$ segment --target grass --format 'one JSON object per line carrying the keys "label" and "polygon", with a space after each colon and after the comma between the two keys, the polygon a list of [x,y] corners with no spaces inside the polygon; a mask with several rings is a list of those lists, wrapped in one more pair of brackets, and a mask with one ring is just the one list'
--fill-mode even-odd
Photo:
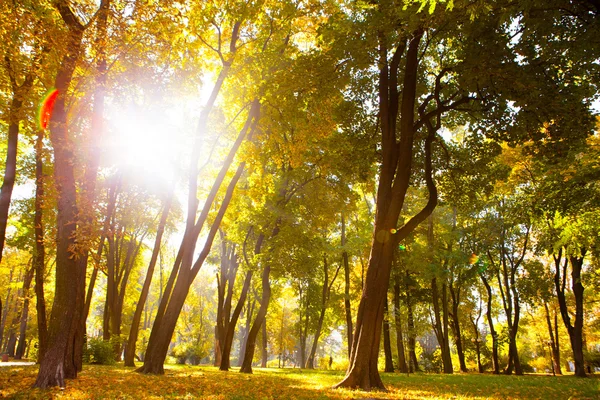
{"label": "grass", "polygon": [[101,366],[87,365],[76,380],[68,381],[66,389],[56,388],[44,391],[31,388],[37,373],[37,366],[0,367],[0,398],[31,399],[157,399],[166,398],[189,399],[258,399],[483,399],[600,399],[600,380],[598,376],[582,379],[571,376],[556,377],[537,375],[515,376],[468,374],[443,375],[437,374],[414,374],[409,376],[397,374],[381,374],[389,392],[369,392],[334,389],[330,388],[343,377],[343,371],[314,371],[287,369],[256,369],[253,375],[239,374],[236,369],[229,373],[221,372],[213,367],[167,366],[165,376],[152,376],[135,373],[133,369],[120,366]]}

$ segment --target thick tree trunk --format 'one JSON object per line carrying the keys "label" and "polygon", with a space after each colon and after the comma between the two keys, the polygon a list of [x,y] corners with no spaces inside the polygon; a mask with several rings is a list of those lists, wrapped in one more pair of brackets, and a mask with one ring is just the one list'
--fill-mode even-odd
{"label": "thick tree trunk", "polygon": [[[98,60],[95,82],[96,86],[94,91],[91,127],[91,134],[89,140],[89,150],[86,158],[87,162],[85,168],[84,179],[81,186],[82,190],[79,207],[80,217],[78,227],[85,237],[92,237],[95,217],[96,189],[96,184],[99,166],[101,141],[104,129],[104,106],[107,66],[105,51],[107,37],[106,36],[109,9],[111,0],[102,0],[96,16],[97,35],[95,40]],[[85,281],[90,250],[87,246],[82,249],[78,261],[80,270],[83,277],[78,287],[76,307],[76,316],[80,321],[75,333],[73,344],[73,356],[77,371],[81,371],[83,367],[83,348],[85,344],[87,315]],[[94,285],[89,285],[91,291]],[[98,272],[93,270],[93,274]]]}
{"label": "thick tree trunk", "polygon": [[173,190],[168,196],[164,204],[157,231],[153,250],[140,297],[136,306],[126,348],[124,363],[125,366],[135,367],[134,361],[136,350],[136,345],[139,331],[139,327],[143,310],[146,305],[146,303],[155,267],[160,250],[162,238],[173,199],[174,195]]}
{"label": "thick tree trunk", "polygon": [[43,221],[44,185],[43,162],[43,132],[40,128],[37,133],[37,137],[35,147],[36,173],[36,186],[34,208],[35,208],[34,221],[34,228],[35,242],[33,258],[33,262],[35,270],[35,283],[36,303],[38,334],[38,362],[42,359],[47,347],[48,336],[47,329],[46,307],[44,291],[45,263],[45,237]]}
{"label": "thick tree trunk", "polygon": [[396,335],[396,339],[398,358],[398,368],[399,372],[404,373],[408,372],[408,369],[406,361],[404,343],[403,339],[401,318],[400,307],[400,287],[399,280],[397,277],[394,287],[394,314]]}
{"label": "thick tree trunk", "polygon": [[74,173],[74,168],[76,164],[73,145],[69,137],[65,99],[80,52],[82,38],[85,27],[79,23],[66,2],[58,1],[56,6],[68,28],[66,43],[66,53],[60,65],[55,84],[58,94],[50,121],[50,137],[54,150],[54,175],[57,193],[57,222],[55,295],[50,318],[48,348],[41,362],[35,387],[42,388],[53,386],[64,386],[64,378],[76,378],[77,372],[74,357],[73,343],[79,322],[77,312],[78,288],[85,278],[79,267],[74,253],[76,236],[78,212],[76,203],[77,197]]}
{"label": "thick tree trunk", "polygon": [[348,253],[344,247],[346,245],[345,224],[344,216],[342,213],[341,222],[341,244],[343,249],[342,257],[344,268],[345,285],[344,288],[344,303],[346,323],[347,345],[348,357],[350,357],[352,349],[351,348],[353,341],[353,330],[352,315],[350,299],[350,268],[349,264]]}
{"label": "thick tree trunk", "polygon": [[26,340],[26,332],[27,324],[29,313],[29,304],[30,300],[29,291],[34,272],[34,266],[28,271],[27,271],[24,277],[23,288],[22,294],[24,299],[20,318],[20,325],[19,334],[18,345],[15,351],[15,359],[19,360],[22,359],[25,350]]}
{"label": "thick tree trunk", "polygon": [[394,372],[394,367],[392,354],[390,334],[389,314],[387,296],[386,297],[384,307],[383,335],[384,341],[384,345],[385,367],[384,372]]}
{"label": "thick tree trunk", "polygon": [[[361,388],[365,390],[378,389],[385,389],[377,368],[383,316],[384,302],[389,285],[393,254],[400,241],[407,237],[433,210],[437,202],[437,192],[431,176],[431,143],[434,137],[430,132],[425,144],[425,177],[430,196],[427,205],[397,231],[396,227],[409,185],[412,168],[412,159],[415,128],[414,123],[417,75],[419,61],[418,48],[423,34],[420,30],[415,32],[408,45],[401,97],[398,91],[398,68],[406,43],[398,46],[389,65],[387,42],[382,32],[379,36],[380,40],[379,114],[381,123],[383,160],[381,165],[376,204],[376,214],[369,262],[366,274],[362,296],[358,308],[350,362],[345,378],[335,387]],[[396,128],[399,109],[401,114],[400,123],[400,140],[398,143]],[[402,97],[401,106],[397,101]]]}
{"label": "thick tree trunk", "polygon": [[241,293],[236,306],[231,317],[228,327],[223,345],[223,349],[221,357],[220,370],[224,371],[228,371],[230,367],[230,356],[236,324],[246,300],[250,285],[252,276],[252,271],[247,271]]}
{"label": "thick tree trunk", "polygon": [[[584,348],[583,341],[583,299],[584,287],[581,282],[581,273],[586,250],[583,249],[580,256],[565,256],[564,264],[562,268],[562,279],[561,276],[561,264],[562,248],[557,256],[554,256],[556,269],[554,277],[555,285],[558,297],[559,306],[562,318],[569,335],[575,367],[575,376],[582,377],[586,377],[583,352]],[[565,293],[566,274],[567,266],[569,259],[572,268],[571,275],[572,289],[575,301],[575,320],[573,325],[571,319],[568,308]]]}

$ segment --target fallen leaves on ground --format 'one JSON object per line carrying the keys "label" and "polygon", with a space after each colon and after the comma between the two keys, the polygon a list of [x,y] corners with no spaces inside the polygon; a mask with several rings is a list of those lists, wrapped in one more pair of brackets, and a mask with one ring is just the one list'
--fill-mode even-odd
{"label": "fallen leaves on ground", "polygon": [[167,366],[164,376],[145,375],[134,372],[133,368],[118,366],[104,366],[86,365],[77,379],[68,381],[65,389],[55,388],[47,390],[31,389],[37,373],[37,366],[11,367],[0,368],[0,398],[31,399],[197,399],[226,400],[248,399],[257,400],[286,399],[443,399],[557,399],[596,399],[600,397],[600,379],[594,377],[587,379],[579,379],[572,376],[555,377],[530,375],[522,377],[472,374],[441,375],[437,374],[418,374],[414,375],[382,374],[389,392],[366,392],[358,390],[332,389],[333,385],[341,380],[344,374],[340,371],[312,371],[293,369],[256,369],[253,375],[241,374],[235,369],[229,372],[223,372],[213,367]]}

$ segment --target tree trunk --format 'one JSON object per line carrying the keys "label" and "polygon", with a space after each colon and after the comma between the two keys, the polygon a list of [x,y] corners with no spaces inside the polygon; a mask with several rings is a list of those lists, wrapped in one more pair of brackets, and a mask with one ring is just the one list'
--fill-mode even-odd
{"label": "tree trunk", "polygon": [[314,361],[316,354],[318,343],[320,337],[324,319],[327,306],[329,299],[332,286],[336,279],[340,269],[340,266],[336,271],[332,279],[331,284],[329,281],[328,264],[326,256],[324,254],[324,260],[323,264],[324,268],[324,277],[322,293],[322,297],[321,308],[312,346],[305,368],[310,369],[315,369]]}
{"label": "tree trunk", "polygon": [[134,361],[136,350],[136,345],[139,331],[139,327],[143,310],[146,305],[146,302],[150,288],[155,266],[157,261],[160,250],[162,238],[173,199],[175,191],[171,191],[163,206],[163,208],[156,234],[154,246],[150,262],[147,270],[145,279],[141,294],[136,307],[129,335],[125,353],[124,366],[136,367]]}
{"label": "tree trunk", "polygon": [[[547,302],[544,301],[544,306],[546,321],[548,329],[549,337],[549,342],[551,350],[551,354],[553,366],[553,372],[556,374],[562,375],[560,363],[560,355],[558,341],[558,335],[554,335],[550,314]],[[557,322],[557,316],[555,312],[555,326]]]}
{"label": "tree trunk", "polygon": [[37,133],[35,148],[36,173],[36,179],[34,227],[35,242],[33,258],[33,262],[35,270],[35,283],[36,303],[38,334],[38,354],[37,359],[38,363],[42,359],[47,348],[48,335],[47,329],[46,306],[44,292],[45,264],[45,237],[43,221],[44,185],[43,162],[43,141],[44,133],[40,128]]}
{"label": "tree trunk", "polygon": [[446,293],[446,282],[442,283],[442,300],[443,318],[440,309],[440,302],[438,290],[437,278],[434,277],[431,282],[432,299],[434,310],[434,315],[435,321],[433,326],[440,347],[443,365],[443,371],[447,374],[452,374],[453,370],[449,346],[448,329],[448,324],[447,305],[445,293]]}
{"label": "tree trunk", "polygon": [[[583,343],[583,299],[584,287],[581,282],[581,272],[586,251],[587,250],[583,249],[580,256],[565,256],[564,264],[562,268],[562,279],[561,276],[561,265],[562,249],[558,252],[558,256],[554,256],[556,269],[554,277],[555,287],[557,292],[560,311],[564,324],[567,329],[570,339],[575,367],[575,376],[582,377],[586,377],[583,352],[584,348]],[[572,289],[575,301],[575,320],[573,325],[571,319],[568,308],[565,294],[566,272],[569,259],[572,268],[571,275]]]}
{"label": "tree trunk", "polygon": [[[6,229],[8,221],[8,215],[16,176],[18,139],[20,123],[23,118],[23,104],[25,95],[29,93],[33,85],[34,79],[34,73],[37,68],[33,64],[22,85],[18,85],[11,70],[9,74],[13,96],[8,113],[8,132],[4,178],[0,192],[0,261],[1,263],[5,241]],[[9,56],[7,52],[6,58],[9,70],[11,68]]]}
{"label": "tree trunk", "polygon": [[230,354],[236,325],[241,312],[246,300],[250,285],[252,276],[252,271],[247,271],[240,297],[231,317],[228,327],[223,345],[223,349],[221,359],[220,370],[224,371],[228,371],[230,367]]}
{"label": "tree trunk", "polygon": [[[245,373],[252,373],[252,363],[256,346],[256,339],[261,328],[265,320],[268,306],[270,300],[271,292],[270,281],[269,277],[270,273],[270,265],[266,264],[264,267],[262,275],[262,295],[259,310],[247,337],[245,351],[243,361],[241,367],[240,372]],[[262,335],[266,338],[266,335]]]}
{"label": "tree trunk", "polygon": [[383,335],[384,341],[385,368],[383,372],[394,372],[394,368],[393,361],[391,345],[390,333],[389,314],[387,296],[386,297],[384,307]]}
{"label": "tree trunk", "polygon": [[243,355],[244,357],[246,347],[248,334],[251,326],[252,320],[252,316],[253,316],[256,303],[256,299],[253,298],[251,303],[248,304],[246,308],[246,317],[245,324],[240,333],[240,343],[237,364],[238,367],[241,367],[243,360]]}
{"label": "tree trunk", "polygon": [[[165,311],[161,318],[158,314],[153,326],[143,366],[137,370],[144,373],[164,374],[163,366],[171,339],[180,313],[192,283],[208,255],[222,219],[231,200],[236,185],[245,167],[245,163],[243,161],[238,167],[228,186],[225,196],[209,232],[204,247],[192,266],[189,262],[194,254],[194,246],[188,247],[191,237],[184,238],[182,258],[188,258],[185,264],[181,263],[181,268],[174,287],[170,296],[165,293],[162,303],[166,302]],[[211,206],[210,202],[205,203],[206,215]],[[213,188],[216,196],[216,190],[220,183],[216,182]],[[198,236],[194,235],[194,243]]]}
{"label": "tree trunk", "polygon": [[399,280],[397,277],[394,287],[394,314],[396,334],[396,339],[398,358],[398,368],[399,372],[404,373],[408,372],[408,369],[405,356],[405,352],[403,339],[401,318],[400,307],[400,287]]}
{"label": "tree trunk", "polygon": [[73,343],[79,321],[77,311],[78,289],[85,277],[78,265],[74,251],[76,247],[76,224],[78,213],[76,202],[77,198],[74,173],[74,168],[76,164],[73,145],[69,137],[65,99],[81,49],[81,42],[85,28],[77,19],[65,1],[56,1],[55,5],[69,29],[66,38],[66,52],[59,67],[55,83],[58,95],[50,121],[50,137],[54,150],[54,177],[57,194],[57,221],[55,292],[48,332],[48,348],[41,362],[35,386],[41,388],[56,386],[64,387],[64,378],[76,378],[77,372],[74,357]]}
{"label": "tree trunk", "polygon": [[266,316],[265,318],[262,325],[261,342],[261,368],[265,368],[267,367],[268,359],[268,340],[267,333]]}
{"label": "tree trunk", "polygon": [[459,360],[460,368],[460,372],[468,372],[465,361],[465,357],[463,349],[461,331],[459,318],[458,314],[459,310],[460,298],[460,288],[455,289],[451,280],[449,285],[449,289],[452,301],[452,325],[457,352]]}
{"label": "tree trunk", "polygon": [[[88,153],[86,159],[86,163],[79,208],[80,215],[78,228],[85,237],[92,237],[95,215],[94,211],[96,200],[96,184],[100,160],[100,150],[104,127],[104,106],[107,66],[105,51],[107,37],[106,33],[107,29],[110,0],[102,0],[96,16],[97,35],[95,41],[98,62],[95,80],[95,86],[92,109],[91,134]],[[89,255],[89,247],[83,246],[78,261],[82,276],[82,280],[78,288],[76,307],[76,315],[80,322],[76,329],[73,344],[74,360],[77,371],[81,371],[83,366],[83,348],[85,344],[86,328],[87,319],[85,281]],[[94,285],[89,285],[91,291]],[[91,297],[91,293],[87,295]]]}
{"label": "tree trunk", "polygon": [[406,275],[407,278],[406,283],[406,299],[407,315],[408,335],[409,369],[410,372],[416,372],[420,371],[418,360],[416,354],[416,343],[413,310],[412,302],[411,301],[410,288],[408,284],[409,273],[407,270]]}
{"label": "tree trunk", "polygon": [[345,221],[344,216],[342,213],[341,222],[341,244],[343,249],[342,257],[344,268],[345,285],[344,288],[344,303],[346,323],[347,345],[348,357],[350,358],[352,349],[351,348],[353,340],[353,331],[352,316],[350,298],[350,271],[348,253],[345,248],[346,243],[345,226]]}
{"label": "tree trunk", "polygon": [[[398,229],[396,228],[410,182],[415,131],[415,107],[419,60],[419,45],[424,32],[418,29],[408,41],[401,96],[398,89],[398,70],[407,42],[401,43],[395,51],[390,62],[387,39],[383,33],[379,31],[379,118],[381,129],[382,164],[380,170],[376,204],[376,213],[369,262],[364,283],[363,293],[358,308],[350,362],[345,378],[335,387],[360,388],[365,390],[378,389],[385,390],[377,368],[383,317],[384,302],[389,285],[393,254],[401,240],[405,239],[433,210],[437,203],[437,191],[432,177],[431,146],[436,131],[432,126],[425,141],[425,179],[430,197],[425,207]],[[400,129],[399,142],[396,126],[399,120]],[[431,126],[428,120],[426,125]]]}
{"label": "tree trunk", "polygon": [[494,328],[492,313],[492,292],[490,284],[486,278],[483,273],[479,273],[479,275],[486,288],[487,294],[487,304],[486,315],[492,338],[492,359],[494,374],[499,374],[500,370],[498,354],[498,335]]}
{"label": "tree trunk", "polygon": [[27,271],[24,277],[23,288],[23,304],[20,319],[20,324],[18,345],[15,352],[15,359],[19,360],[22,359],[25,350],[26,340],[26,332],[27,324],[29,313],[29,304],[30,300],[29,291],[31,282],[33,278],[34,270],[33,266],[29,271]]}

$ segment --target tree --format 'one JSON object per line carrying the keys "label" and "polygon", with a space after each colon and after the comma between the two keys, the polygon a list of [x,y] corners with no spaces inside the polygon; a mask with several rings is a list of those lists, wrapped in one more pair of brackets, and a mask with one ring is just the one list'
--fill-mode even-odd
{"label": "tree", "polygon": [[69,134],[65,102],[75,67],[80,55],[82,39],[87,26],[81,23],[66,1],[56,1],[55,5],[67,30],[64,40],[65,50],[56,76],[55,87],[59,92],[49,124],[50,137],[54,150],[54,179],[56,183],[58,197],[57,214],[57,243],[55,293],[48,329],[48,348],[41,362],[35,387],[44,388],[52,386],[65,386],[64,379],[77,377],[77,371],[73,345],[79,321],[78,306],[78,291],[84,280],[84,275],[75,258],[76,239],[77,201],[74,170],[74,151]]}

